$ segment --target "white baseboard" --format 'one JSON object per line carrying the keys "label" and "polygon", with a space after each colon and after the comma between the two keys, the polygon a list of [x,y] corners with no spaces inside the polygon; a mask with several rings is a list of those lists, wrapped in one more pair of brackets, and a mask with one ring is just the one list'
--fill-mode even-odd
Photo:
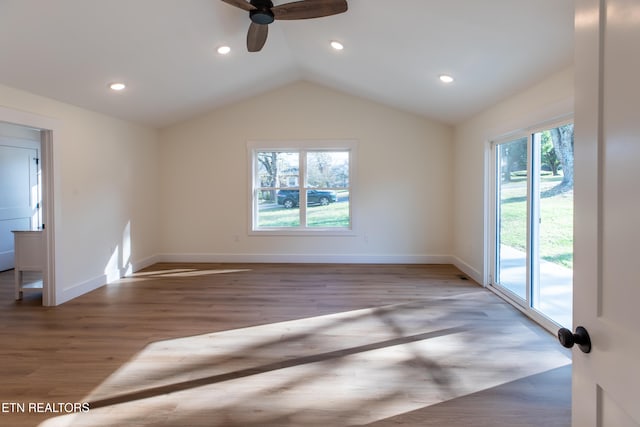
{"label": "white baseboard", "polygon": [[[209,263],[284,263],[351,264],[452,264],[481,285],[483,282],[481,273],[457,257],[449,255],[389,255],[367,254],[351,254],[347,255],[339,254],[221,254],[204,253],[167,253],[155,255],[133,262],[132,267],[133,272],[138,271],[159,262]],[[108,283],[108,276],[104,274],[91,279],[63,289],[57,298],[57,304],[61,304],[72,299],[101,287]],[[121,276],[125,275],[126,271],[121,271]]]}
{"label": "white baseboard", "polygon": [[156,262],[183,262],[206,263],[319,263],[352,264],[452,264],[453,258],[448,255],[388,255],[366,254],[351,254],[347,255],[339,254],[227,254],[196,253],[166,253],[155,256]]}
{"label": "white baseboard", "polygon": [[107,275],[101,275],[94,278],[62,289],[62,292],[58,293],[56,300],[56,304],[58,305],[99,288],[103,286],[107,283]]}
{"label": "white baseboard", "polygon": [[152,265],[159,262],[163,262],[160,259],[160,255],[154,255],[143,259],[132,262],[132,272],[136,272]]}
{"label": "white baseboard", "polygon": [[481,285],[485,287],[484,279],[482,273],[471,266],[459,258],[452,255],[452,261],[451,263],[475,281]]}
{"label": "white baseboard", "polygon": [[[61,304],[70,300],[99,288],[109,283],[109,278],[107,274],[104,274],[80,283],[64,288],[61,293],[57,297],[57,305]],[[155,255],[132,263],[132,270],[134,272],[159,262],[159,255]],[[126,270],[120,268],[114,272],[112,279],[118,276],[122,277],[126,276],[127,272]]]}

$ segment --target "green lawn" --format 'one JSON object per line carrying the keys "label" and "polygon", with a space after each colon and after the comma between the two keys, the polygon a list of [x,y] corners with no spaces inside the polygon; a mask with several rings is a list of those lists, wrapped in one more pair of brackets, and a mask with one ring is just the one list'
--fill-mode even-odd
{"label": "green lawn", "polygon": [[261,228],[274,227],[296,227],[300,225],[300,212],[299,208],[286,209],[282,207],[278,207],[260,211],[258,225]]}
{"label": "green lawn", "polygon": [[[349,201],[343,201],[324,206],[309,206],[307,209],[307,227],[327,227],[346,228],[350,226],[349,205]],[[259,217],[259,228],[296,227],[300,225],[300,212],[299,208],[286,209],[282,207],[279,207],[261,211]]]}
{"label": "green lawn", "polygon": [[[542,259],[572,268],[573,264],[573,192],[568,192],[544,198],[544,191],[548,190],[559,183],[562,177],[542,176],[541,184],[543,195],[540,201],[540,255]],[[510,183],[502,184],[501,221],[501,243],[524,251],[526,247],[526,179],[519,179]]]}

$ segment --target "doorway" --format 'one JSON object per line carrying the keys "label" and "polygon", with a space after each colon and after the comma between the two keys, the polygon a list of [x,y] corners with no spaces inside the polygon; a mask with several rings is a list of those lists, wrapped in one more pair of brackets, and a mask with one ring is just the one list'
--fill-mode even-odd
{"label": "doorway", "polygon": [[41,139],[40,130],[11,124],[0,123],[0,272],[14,268],[14,237],[12,232],[17,230],[22,231],[40,230],[42,226],[41,204],[42,200],[40,159],[41,147]]}
{"label": "doorway", "polygon": [[61,124],[59,120],[28,112],[15,110],[0,106],[0,125],[7,126],[14,126],[22,131],[27,130],[39,133],[40,137],[38,171],[38,197],[41,201],[39,207],[36,211],[36,217],[31,220],[40,225],[42,232],[42,253],[44,258],[42,262],[42,305],[47,306],[56,306],[61,300],[57,286],[57,273],[55,260],[56,250],[55,236],[58,225],[55,219],[54,187],[57,187],[54,177],[54,149],[57,145],[57,140]]}
{"label": "doorway", "polygon": [[492,143],[493,175],[493,238],[491,244],[492,262],[490,285],[537,320],[552,329],[559,325],[572,328],[573,262],[573,123],[563,123],[512,136],[512,137]]}

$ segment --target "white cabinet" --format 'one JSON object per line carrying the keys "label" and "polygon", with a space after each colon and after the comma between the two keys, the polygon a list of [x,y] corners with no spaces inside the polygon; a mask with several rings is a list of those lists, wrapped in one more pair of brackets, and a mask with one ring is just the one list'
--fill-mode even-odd
{"label": "white cabinet", "polygon": [[43,272],[44,262],[43,231],[13,231],[14,236],[15,256],[15,296],[16,300],[22,300],[23,292],[29,290],[42,290],[42,279],[26,284],[24,282],[23,272],[27,271],[32,272]]}

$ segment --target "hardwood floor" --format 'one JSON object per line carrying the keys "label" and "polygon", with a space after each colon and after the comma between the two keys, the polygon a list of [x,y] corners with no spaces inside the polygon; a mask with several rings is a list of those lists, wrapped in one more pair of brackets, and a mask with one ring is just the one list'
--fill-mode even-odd
{"label": "hardwood floor", "polygon": [[[13,301],[13,272],[0,273],[0,338],[3,344],[0,353],[0,425],[15,426],[344,426],[348,425],[387,426],[570,426],[570,355],[555,339],[510,306],[448,265],[389,265],[159,264],[57,307],[43,308],[38,294],[27,294],[22,302]],[[82,413],[82,403],[88,403],[90,410]]]}

